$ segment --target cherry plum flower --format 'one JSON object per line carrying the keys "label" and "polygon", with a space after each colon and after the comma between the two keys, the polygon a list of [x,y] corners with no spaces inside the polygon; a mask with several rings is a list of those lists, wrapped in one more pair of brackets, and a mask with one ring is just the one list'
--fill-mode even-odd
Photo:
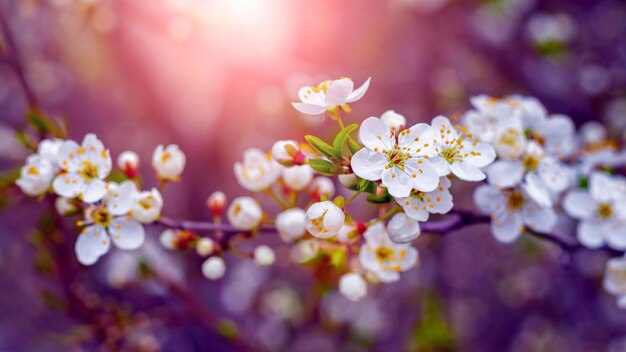
{"label": "cherry plum flower", "polygon": [[491,185],[481,185],[474,191],[474,202],[482,212],[491,215],[491,227],[492,233],[497,240],[506,243],[510,243],[518,239],[525,230],[526,226],[535,231],[544,232],[550,231],[556,224],[557,220],[557,216],[555,212],[552,208],[542,206],[531,198],[523,189],[519,188],[502,189]]}
{"label": "cherry plum flower", "polygon": [[421,123],[402,131],[396,135],[380,118],[370,117],[362,123],[359,132],[359,138],[364,147],[352,156],[351,165],[352,169],[357,176],[370,181],[376,181],[380,180],[393,197],[408,197],[413,189],[428,193],[438,188],[439,176],[435,168],[431,165],[429,158],[437,155],[434,146],[434,134],[432,128],[426,124]]}
{"label": "cherry plum flower", "polygon": [[599,248],[605,243],[614,249],[621,250],[626,249],[626,178],[611,176],[601,172],[593,172],[589,179],[589,190],[576,189],[569,192],[563,200],[563,209],[571,216],[580,220],[577,229],[578,240],[585,246],[589,248]]}
{"label": "cherry plum flower", "polygon": [[381,281],[388,283],[400,280],[400,272],[407,271],[414,267],[418,261],[418,253],[415,248],[407,244],[395,244],[389,237],[385,226],[381,221],[376,224],[369,226],[363,235],[366,241],[362,246],[359,255],[359,259],[362,266],[371,272]]}
{"label": "cherry plum flower", "polygon": [[269,153],[265,153],[258,149],[254,148],[249,148],[244,153],[243,162],[239,162],[235,163],[234,168],[235,175],[240,185],[249,191],[256,192],[262,191],[272,185],[280,176],[283,167],[274,160]]}
{"label": "cherry plum flower", "polygon": [[131,212],[132,216],[137,220],[144,224],[148,224],[153,222],[159,218],[163,205],[163,199],[158,189],[153,188],[149,191],[144,191],[137,194],[136,197],[135,203]]}
{"label": "cherry plum flower", "polygon": [[344,224],[345,216],[342,210],[329,200],[312,204],[306,212],[306,229],[314,236],[320,238],[327,238],[335,236]]}
{"label": "cherry plum flower", "polygon": [[293,208],[291,209],[285,210],[278,214],[276,218],[276,228],[278,233],[285,242],[292,242],[302,237],[306,232],[306,215],[305,211],[299,208]]}
{"label": "cherry plum flower", "polygon": [[431,192],[424,192],[413,190],[408,197],[403,197],[395,198],[396,202],[402,207],[406,215],[418,221],[427,221],[429,217],[429,214],[446,214],[453,208],[453,198],[451,192],[450,193],[451,181],[446,177],[441,177],[437,189]]}
{"label": "cherry plum flower", "polygon": [[263,218],[263,212],[260,206],[256,200],[250,197],[238,197],[233,200],[227,211],[227,217],[230,223],[236,228],[242,230],[251,230],[259,225]]}
{"label": "cherry plum flower", "polygon": [[53,165],[49,160],[38,154],[33,154],[27,158],[25,165],[20,169],[20,176],[16,181],[16,185],[26,194],[30,196],[38,196],[47,192],[50,188],[51,183],[55,175],[55,169]]}
{"label": "cherry plum flower", "polygon": [[61,169],[61,173],[55,178],[52,185],[55,192],[62,197],[71,198],[79,197],[83,201],[87,203],[93,203],[102,199],[107,193],[105,179],[110,173],[112,166],[112,162],[109,151],[105,148],[100,140],[93,134],[87,134],[84,138],[81,145],[71,140],[67,140],[59,147],[58,156]]}
{"label": "cherry plum flower", "polygon": [[182,173],[186,163],[186,156],[177,145],[169,145],[166,147],[160,145],[153,151],[152,161],[152,165],[160,179],[172,181],[177,181]]}
{"label": "cherry plum flower", "polygon": [[342,276],[339,281],[339,290],[341,294],[347,298],[352,301],[358,301],[367,295],[367,285],[365,281],[362,276],[357,273],[353,273],[349,273]]}
{"label": "cherry plum flower", "polygon": [[390,239],[394,242],[399,244],[412,242],[415,239],[420,235],[421,231],[419,223],[414,219],[408,216],[404,213],[399,213],[394,215],[387,225],[387,231]]}
{"label": "cherry plum flower", "polygon": [[301,101],[292,103],[295,109],[304,114],[313,115],[319,115],[328,111],[331,115],[336,114],[339,108],[349,111],[347,104],[360,100],[366,92],[369,86],[370,78],[358,88],[354,90],[354,84],[352,80],[347,77],[332,81],[328,80],[323,82],[316,86],[306,86],[300,89],[298,94]]}
{"label": "cherry plum flower", "polygon": [[85,221],[78,222],[84,227],[76,242],[75,251],[79,262],[85,265],[92,265],[103,255],[108,252],[111,240],[119,248],[125,250],[133,250],[138,248],[144,243],[145,231],[142,225],[129,214],[134,205],[136,193],[136,185],[130,181],[126,181],[118,185],[109,183],[108,191],[102,202],[87,209]]}

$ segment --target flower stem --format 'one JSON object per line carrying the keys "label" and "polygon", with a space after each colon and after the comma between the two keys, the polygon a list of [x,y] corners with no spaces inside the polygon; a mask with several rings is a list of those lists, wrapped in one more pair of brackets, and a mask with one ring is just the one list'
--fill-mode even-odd
{"label": "flower stem", "polygon": [[353,201],[356,197],[362,193],[362,191],[358,191],[356,192],[344,202],[344,206],[346,206]]}
{"label": "flower stem", "polygon": [[289,207],[287,203],[278,195],[272,187],[268,187],[266,190],[266,193],[274,199],[280,207],[284,209],[288,209]]}

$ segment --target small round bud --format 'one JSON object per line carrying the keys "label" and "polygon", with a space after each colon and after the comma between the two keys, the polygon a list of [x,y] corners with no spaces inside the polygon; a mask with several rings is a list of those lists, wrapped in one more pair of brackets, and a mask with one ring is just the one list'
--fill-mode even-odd
{"label": "small round bud", "polygon": [[57,212],[61,215],[68,216],[73,214],[77,212],[79,208],[77,206],[73,201],[67,198],[62,197],[58,197],[55,201],[55,208]]}
{"label": "small round bud", "polygon": [[211,280],[216,280],[220,279],[224,276],[226,268],[224,260],[220,257],[213,256],[209,258],[203,263],[202,268],[202,272],[205,277]]}
{"label": "small round bud", "polygon": [[160,145],[153,151],[152,161],[152,165],[159,178],[164,180],[177,181],[180,175],[183,171],[186,163],[186,158],[184,154],[177,145],[169,145],[166,147]]}
{"label": "small round bud", "polygon": [[393,110],[388,110],[381,115],[381,119],[385,124],[389,128],[395,133],[397,133],[405,128],[406,124],[406,119],[404,116],[397,113]]}
{"label": "small round bud", "polygon": [[358,182],[358,178],[357,177],[354,173],[349,173],[351,174],[342,174],[338,175],[339,182],[345,187],[349,187],[353,185]]}
{"label": "small round bud", "polygon": [[283,172],[282,177],[285,184],[288,188],[294,191],[301,191],[308,187],[312,180],[314,175],[313,170],[309,165],[302,165],[298,166],[294,166],[284,169]]}
{"label": "small round bud", "polygon": [[213,240],[209,238],[204,237],[199,240],[198,241],[196,245],[196,250],[199,255],[203,257],[204,257],[208,256],[212,254],[215,248],[215,244]]}
{"label": "small round bud", "polygon": [[254,254],[254,258],[257,265],[262,266],[268,266],[273,264],[275,260],[275,253],[270,247],[265,245],[261,245],[255,249]]}
{"label": "small round bud", "polygon": [[140,161],[138,156],[135,152],[131,151],[124,151],[118,156],[117,161],[117,165],[128,178],[133,178],[137,177],[139,165]]}
{"label": "small round bud", "polygon": [[225,208],[227,199],[224,193],[219,191],[215,191],[217,192],[213,192],[207,200],[207,206],[211,212],[215,216],[220,216]]}
{"label": "small round bud", "polygon": [[321,238],[327,238],[335,236],[344,223],[345,215],[342,210],[331,201],[320,202],[315,203],[309,207],[306,213],[305,224],[307,230],[314,236]]}
{"label": "small round bud", "polygon": [[257,201],[250,197],[239,197],[234,199],[228,208],[227,215],[229,222],[236,228],[242,230],[251,230],[260,224],[263,216],[262,210]]}
{"label": "small round bud", "polygon": [[334,184],[330,178],[321,176],[315,178],[310,185],[309,190],[312,199],[316,201],[320,201],[323,197],[326,199],[330,199],[334,196],[335,192],[335,188]]}
{"label": "small round bud", "polygon": [[389,222],[387,226],[387,231],[391,240],[396,243],[401,244],[407,243],[412,241],[418,237],[421,232],[419,224],[417,221],[409,217],[404,213],[400,213],[393,216],[393,217]]}
{"label": "small round bud", "polygon": [[167,229],[160,234],[159,240],[162,246],[167,249],[171,250],[175,250],[176,248],[176,236],[175,231],[171,229]]}
{"label": "small round bud", "polygon": [[339,290],[341,294],[347,298],[352,301],[358,301],[367,295],[367,286],[365,280],[357,273],[349,273],[342,276],[339,282]]}
{"label": "small round bud", "polygon": [[279,234],[284,241],[290,242],[300,238],[306,233],[305,220],[306,216],[304,210],[297,208],[292,208],[279,213],[276,218],[276,227]]}

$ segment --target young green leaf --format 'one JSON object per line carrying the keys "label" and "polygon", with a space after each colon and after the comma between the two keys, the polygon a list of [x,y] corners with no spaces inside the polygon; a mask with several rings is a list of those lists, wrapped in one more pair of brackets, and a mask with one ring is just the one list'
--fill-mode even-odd
{"label": "young green leaf", "polygon": [[333,176],[334,174],[332,171],[335,166],[334,164],[326,160],[322,159],[310,159],[308,162],[309,166],[321,175],[326,176]]}
{"label": "young green leaf", "polygon": [[328,144],[317,137],[312,135],[307,135],[306,134],[305,139],[311,146],[313,148],[320,153],[325,156],[329,157],[329,158],[334,156],[334,152],[333,147]]}
{"label": "young green leaf", "polygon": [[345,143],[348,138],[350,133],[355,130],[359,126],[356,124],[351,124],[342,129],[336,136],[333,142],[334,155],[339,158],[342,157]]}

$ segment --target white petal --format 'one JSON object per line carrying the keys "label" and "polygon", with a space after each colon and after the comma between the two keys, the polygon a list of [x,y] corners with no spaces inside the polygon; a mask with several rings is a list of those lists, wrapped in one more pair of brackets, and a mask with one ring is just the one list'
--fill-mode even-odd
{"label": "white petal", "polygon": [[568,175],[567,171],[560,163],[556,162],[542,162],[539,167],[537,173],[541,178],[546,186],[551,190],[558,193],[563,191],[569,184],[568,179]]}
{"label": "white petal", "polygon": [[[109,211],[114,215],[121,215],[126,214],[134,207],[136,198],[138,193],[135,183],[131,181],[125,181],[118,186],[113,189],[107,197],[105,202]],[[158,196],[160,197],[160,192]]]}
{"label": "white petal", "polygon": [[428,158],[431,164],[435,169],[439,175],[440,176],[446,176],[450,174],[450,165],[443,157],[439,156],[436,156],[432,158]]}
{"label": "white petal", "polygon": [[618,250],[622,250],[626,249],[626,224],[624,221],[616,220],[605,222],[604,227],[603,225],[607,244],[612,248]]}
{"label": "white petal", "polygon": [[481,212],[487,214],[491,214],[496,212],[498,208],[504,206],[505,198],[502,192],[495,187],[488,185],[481,185],[476,188],[473,196],[474,202]]}
{"label": "white petal", "polygon": [[346,100],[346,103],[349,103],[360,100],[368,90],[371,78],[370,76],[359,88],[356,89],[350,94]]}
{"label": "white petal", "polygon": [[573,190],[566,195],[563,201],[562,205],[567,214],[575,218],[582,219],[589,218],[592,214],[594,210],[594,203],[588,191],[580,190]]}
{"label": "white petal", "polygon": [[522,186],[523,190],[535,201],[540,205],[544,207],[553,207],[553,202],[552,197],[549,189],[545,185],[542,180],[538,177],[536,173],[531,173],[526,175],[525,182]]}
{"label": "white petal", "polygon": [[372,181],[380,180],[384,169],[388,162],[386,155],[372,151],[366,148],[363,148],[356,153],[355,153],[351,160],[351,168],[356,175],[364,179]]}
{"label": "white petal", "polygon": [[436,142],[441,145],[445,145],[446,141],[454,143],[459,135],[457,131],[452,125],[447,117],[441,115],[434,118],[431,123],[435,136]]}
{"label": "white petal", "polygon": [[412,241],[417,238],[420,234],[420,228],[419,224],[416,220],[409,217],[403,213],[398,213],[392,217],[387,226],[387,230],[389,237],[393,242],[398,243],[407,243]]}
{"label": "white petal", "polygon": [[79,146],[76,142],[71,140],[68,140],[63,142],[59,148],[58,155],[60,166],[64,169],[71,172],[77,169],[79,163],[77,149],[78,151]]}
{"label": "white petal", "polygon": [[326,106],[324,100],[324,96],[323,92],[316,92],[309,86],[305,86],[300,89],[298,93],[300,100],[304,103],[321,106]]}
{"label": "white petal", "polygon": [[422,159],[410,158],[405,164],[406,173],[409,174],[412,181],[412,188],[413,188],[422,192],[429,192],[433,191],[437,188],[440,179],[439,174],[427,159]]}
{"label": "white petal", "polygon": [[510,213],[506,211],[502,211],[496,218],[492,220],[491,226],[494,237],[498,240],[504,243],[510,243],[516,240],[521,234],[523,228],[523,224],[522,217],[520,213]]}
{"label": "white petal", "polygon": [[348,97],[352,92],[353,88],[353,81],[347,78],[341,78],[343,79],[336,80],[331,83],[326,93],[325,101],[327,105],[339,105],[345,103]]}
{"label": "white petal", "polygon": [[486,170],[487,174],[488,182],[492,185],[505,188],[509,188],[515,186],[521,182],[525,171],[521,162],[517,161],[496,161]]}
{"label": "white petal", "polygon": [[406,215],[418,221],[427,221],[429,217],[429,212],[424,208],[423,204],[419,198],[415,197],[411,195],[411,196],[404,198],[396,198],[397,203],[401,205],[404,210]]}
{"label": "white petal", "polygon": [[332,233],[336,233],[340,230],[344,223],[345,216],[342,210],[336,206],[333,206],[328,208],[323,220],[324,227]]}
{"label": "white petal", "polygon": [[65,174],[61,174],[54,179],[52,187],[55,192],[59,195],[66,198],[74,198],[80,195],[85,185],[83,177],[77,174],[73,173],[69,173]]}
{"label": "white petal", "polygon": [[604,237],[603,232],[599,230],[602,226],[601,222],[600,222],[595,219],[586,219],[588,220],[583,220],[578,224],[577,231],[577,237],[580,243],[585,247],[593,249],[598,248],[602,246],[604,242]]}
{"label": "white petal", "polygon": [[105,182],[99,179],[94,179],[86,183],[86,186],[83,192],[83,196],[82,200],[87,203],[93,203],[102,199],[106,195],[107,191]]}
{"label": "white petal", "polygon": [[555,212],[552,208],[544,208],[529,200],[528,199],[529,204],[525,206],[523,213],[524,223],[534,230],[542,232],[547,232],[553,229],[557,222],[557,216]]}
{"label": "white petal", "polygon": [[108,230],[114,243],[118,248],[126,250],[133,250],[138,248],[143,244],[145,236],[145,230],[141,224],[129,216],[119,217],[112,220]]}
{"label": "white petal", "polygon": [[364,146],[369,149],[382,152],[391,149],[395,143],[393,134],[383,121],[375,117],[371,117],[363,121],[359,129],[359,139]]}
{"label": "white petal", "polygon": [[450,169],[453,174],[462,180],[467,181],[480,181],[486,178],[486,175],[477,167],[469,163],[464,161],[465,162],[456,162],[450,165]]}
{"label": "white petal", "polygon": [[306,103],[292,103],[292,105],[295,109],[304,114],[313,115],[317,115],[321,114],[325,112],[327,108],[326,106],[310,104]]}
{"label": "white petal", "polygon": [[591,174],[589,181],[589,188],[592,196],[595,201],[600,202],[607,202],[611,200],[614,196],[612,193],[615,187],[614,188],[615,183],[612,177],[602,172],[595,172]]}
{"label": "white petal", "polygon": [[381,281],[386,283],[390,283],[398,281],[400,278],[400,274],[397,272],[393,270],[380,270],[372,272],[378,277],[378,279]]}
{"label": "white petal", "polygon": [[423,156],[434,157],[437,153],[435,143],[435,134],[432,127],[424,123],[419,123],[406,130],[401,131],[398,136],[398,145],[402,148],[403,152],[407,152],[412,156]]}
{"label": "white petal", "polygon": [[395,197],[407,197],[411,192],[413,188],[413,181],[414,179],[405,172],[396,167],[392,167],[383,171],[381,179],[384,186],[388,188],[389,194]]}
{"label": "white petal", "polygon": [[110,241],[104,228],[98,225],[94,225],[88,227],[79,235],[75,244],[75,252],[80,263],[84,265],[91,265],[95,263],[101,255],[105,254],[109,249],[110,245]]}
{"label": "white petal", "polygon": [[406,271],[411,269],[417,265],[419,258],[418,251],[414,247],[408,246],[407,247],[400,249],[400,264],[402,271]]}
{"label": "white petal", "polygon": [[486,166],[490,164],[495,160],[496,154],[494,148],[490,145],[486,143],[476,143],[476,145],[468,141],[463,142],[465,152],[469,154],[464,158],[464,162],[467,162],[477,167],[481,168]]}

